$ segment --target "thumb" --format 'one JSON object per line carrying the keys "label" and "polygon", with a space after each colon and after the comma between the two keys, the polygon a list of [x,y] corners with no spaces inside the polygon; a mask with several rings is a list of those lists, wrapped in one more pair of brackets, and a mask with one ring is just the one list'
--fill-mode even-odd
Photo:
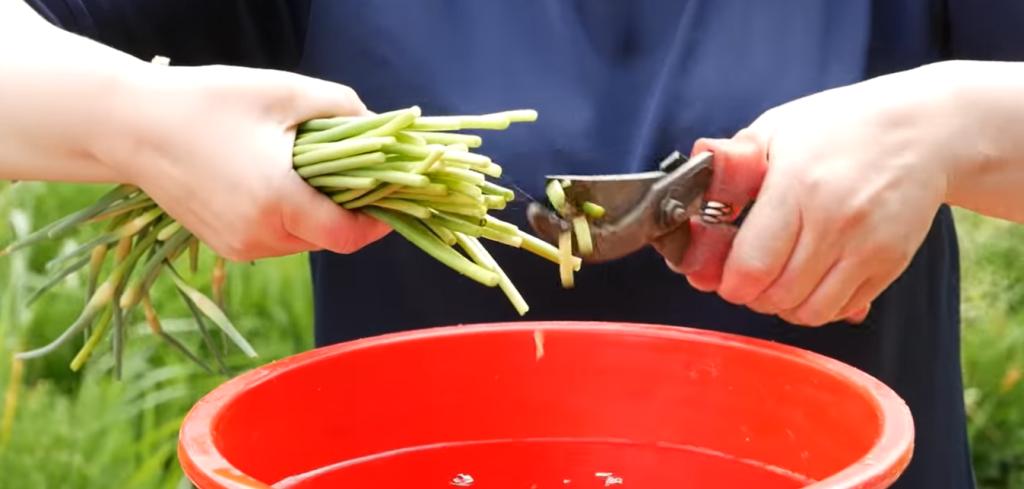
{"label": "thumb", "polygon": [[279,72],[282,76],[280,86],[283,97],[281,108],[289,124],[294,125],[316,118],[355,115],[364,114],[368,110],[354,90],[346,85],[291,73]]}
{"label": "thumb", "polygon": [[304,182],[297,174],[293,174],[283,195],[288,195],[289,199],[283,203],[282,212],[283,228],[292,235],[319,248],[342,254],[352,253],[385,236],[391,230],[388,226],[366,214],[346,210]]}

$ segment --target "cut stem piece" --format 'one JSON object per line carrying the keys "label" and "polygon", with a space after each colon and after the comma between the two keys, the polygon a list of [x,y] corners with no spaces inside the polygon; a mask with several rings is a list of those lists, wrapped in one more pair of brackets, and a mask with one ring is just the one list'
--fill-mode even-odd
{"label": "cut stem piece", "polygon": [[563,288],[570,289],[574,287],[573,266],[572,257],[572,235],[571,231],[563,231],[559,236],[559,263],[560,277]]}
{"label": "cut stem piece", "polygon": [[593,246],[588,222],[586,216],[577,216],[572,219],[573,229],[575,234],[578,247],[580,254],[585,256],[593,253]]}
{"label": "cut stem piece", "polygon": [[582,208],[583,213],[588,217],[592,219],[598,219],[602,218],[605,214],[606,210],[601,206],[595,203],[587,201],[583,203]]}
{"label": "cut stem piece", "polygon": [[562,185],[556,180],[552,180],[547,185],[545,190],[549,201],[557,213],[564,214],[565,201],[566,197]]}

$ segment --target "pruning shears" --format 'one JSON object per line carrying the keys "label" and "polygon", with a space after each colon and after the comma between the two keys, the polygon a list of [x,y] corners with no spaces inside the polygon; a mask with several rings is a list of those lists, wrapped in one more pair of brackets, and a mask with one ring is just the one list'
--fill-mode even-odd
{"label": "pruning shears", "polygon": [[[700,139],[694,146],[689,159],[676,150],[663,160],[656,171],[637,173],[605,175],[549,175],[547,179],[563,182],[566,201],[578,206],[591,201],[605,208],[604,216],[589,222],[593,252],[581,256],[584,262],[599,263],[618,259],[653,245],[677,271],[689,274],[719,274],[737,229],[760,189],[767,164],[763,146],[748,139],[712,140]],[[534,202],[527,209],[529,223],[540,238],[556,243],[560,233],[570,228],[570,223],[546,205]]]}

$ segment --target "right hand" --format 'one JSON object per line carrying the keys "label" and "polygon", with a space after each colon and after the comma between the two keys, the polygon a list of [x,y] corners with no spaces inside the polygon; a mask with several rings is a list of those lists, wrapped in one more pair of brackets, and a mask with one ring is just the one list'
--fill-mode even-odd
{"label": "right hand", "polygon": [[365,214],[347,211],[310,186],[292,169],[292,149],[297,124],[313,118],[366,113],[366,108],[352,89],[345,86],[285,72],[221,66],[195,67],[167,67],[148,64],[130,84],[131,90],[111,112],[110,117],[117,118],[122,133],[107,139],[97,151],[128,182],[139,186],[173,217],[221,256],[238,262],[321,249],[348,254],[385,236],[390,228]]}

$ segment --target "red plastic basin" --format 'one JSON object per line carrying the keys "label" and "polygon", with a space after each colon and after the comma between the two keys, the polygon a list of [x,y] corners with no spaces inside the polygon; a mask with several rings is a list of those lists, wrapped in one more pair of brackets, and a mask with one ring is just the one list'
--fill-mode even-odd
{"label": "red plastic basin", "polygon": [[179,455],[185,472],[198,488],[522,488],[794,488],[879,488],[889,486],[908,465],[914,443],[910,410],[892,390],[859,370],[820,355],[771,342],[688,328],[631,324],[525,322],[430,329],[371,338],[314,350],[256,369],[223,384],[200,401],[187,416],[180,433]]}

